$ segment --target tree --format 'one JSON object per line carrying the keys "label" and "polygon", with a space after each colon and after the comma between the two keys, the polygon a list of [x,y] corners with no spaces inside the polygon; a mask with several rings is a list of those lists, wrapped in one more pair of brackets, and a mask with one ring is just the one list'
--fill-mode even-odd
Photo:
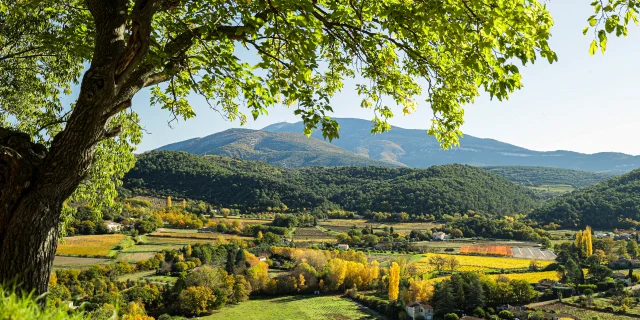
{"label": "tree", "polygon": [[[16,278],[23,289],[44,293],[56,249],[63,204],[70,198],[112,205],[119,178],[134,165],[133,146],[140,141],[141,133],[137,114],[130,110],[134,96],[145,88],[151,88],[151,102],[184,120],[196,116],[186,97],[192,93],[199,94],[227,119],[247,122],[239,103],[248,108],[255,119],[277,104],[296,105],[295,114],[303,119],[305,135],[318,126],[326,139],[338,138],[338,123],[329,117],[331,97],[343,88],[343,80],[359,74],[366,79],[355,88],[362,98],[361,106],[374,109],[373,132],[389,131],[393,112],[380,98],[387,97],[400,106],[404,114],[412,113],[418,105],[416,98],[423,94],[435,117],[429,130],[446,148],[457,144],[463,119],[463,105],[480,95],[479,87],[501,100],[522,86],[520,73],[514,62],[533,63],[539,56],[555,62],[557,56],[548,46],[552,18],[539,2],[509,0],[490,6],[479,0],[435,6],[423,1],[408,6],[392,1],[352,3],[321,1],[234,2],[153,0],[115,1],[96,0],[46,1],[37,2],[10,0],[0,5],[0,47],[4,48],[0,60],[0,169],[3,176],[0,198],[0,282]],[[72,106],[62,106],[59,89],[69,92],[70,84],[80,82],[78,96]],[[258,58],[242,59],[240,43]],[[420,81],[429,84],[421,91]]]}
{"label": "tree", "polygon": [[172,203],[171,196],[169,196],[167,197],[166,206],[167,208],[171,208],[172,207]]}
{"label": "tree", "polygon": [[216,300],[216,297],[213,292],[209,287],[201,286],[191,286],[181,291],[178,297],[178,304],[182,312],[187,315],[199,315],[214,310],[214,304]]}
{"label": "tree", "polygon": [[637,258],[640,254],[640,248],[638,247],[638,243],[634,240],[629,240],[628,242],[627,240],[626,249],[627,253],[633,258]]}
{"label": "tree", "polygon": [[451,271],[455,271],[455,270],[459,265],[460,264],[458,260],[455,256],[451,256],[447,258],[446,259],[446,264]]}
{"label": "tree", "polygon": [[433,256],[429,257],[429,264],[433,265],[436,270],[438,271],[442,271],[447,262],[446,258],[443,257],[438,255]]}
{"label": "tree", "polygon": [[394,301],[398,299],[399,290],[400,274],[400,268],[397,262],[392,262],[392,264],[389,270],[389,276],[388,274],[389,281],[389,285],[388,292],[389,300]]}

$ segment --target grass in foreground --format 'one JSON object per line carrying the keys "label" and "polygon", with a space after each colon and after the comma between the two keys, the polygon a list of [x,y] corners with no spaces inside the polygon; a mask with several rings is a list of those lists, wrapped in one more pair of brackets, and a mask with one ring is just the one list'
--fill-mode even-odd
{"label": "grass in foreground", "polygon": [[86,318],[80,313],[72,313],[70,315],[64,307],[54,308],[55,307],[50,307],[43,309],[37,304],[35,297],[19,295],[0,287],[0,319],[36,319],[59,320],[80,320]]}
{"label": "grass in foreground", "polygon": [[125,238],[125,234],[106,234],[104,235],[97,235],[77,236],[65,238],[65,243],[59,244],[56,253],[60,255],[79,255],[102,256],[108,256],[113,247],[119,243]]}
{"label": "grass in foreground", "polygon": [[352,301],[334,296],[323,296],[302,295],[298,296],[289,296],[273,298],[250,300],[234,306],[227,307],[201,319],[213,320],[232,319],[255,320],[267,320],[275,319],[282,320],[295,319],[318,320],[330,319],[338,320],[361,319],[375,319],[373,317],[360,310],[360,307]]}

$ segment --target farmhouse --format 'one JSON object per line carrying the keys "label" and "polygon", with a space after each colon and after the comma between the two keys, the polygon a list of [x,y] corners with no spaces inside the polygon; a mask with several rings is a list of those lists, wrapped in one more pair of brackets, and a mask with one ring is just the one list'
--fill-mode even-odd
{"label": "farmhouse", "polygon": [[267,259],[267,257],[265,256],[260,256],[258,257],[259,261],[266,261]]}
{"label": "farmhouse", "polygon": [[617,260],[609,262],[608,267],[612,269],[623,269],[636,268],[640,267],[640,260],[634,259],[627,259],[623,257],[621,257]]}
{"label": "farmhouse", "polygon": [[535,287],[535,290],[541,291],[545,291],[546,290],[551,289],[556,286],[563,286],[562,284],[557,281],[549,279],[542,279],[544,280],[540,280]]}
{"label": "farmhouse", "polygon": [[609,238],[613,238],[613,235],[610,233],[597,233],[596,232],[595,237],[599,239]]}
{"label": "farmhouse", "polygon": [[198,229],[198,233],[211,233],[216,232],[216,231],[215,227],[204,227],[200,229]]}
{"label": "farmhouse", "polygon": [[631,239],[631,235],[627,233],[622,233],[614,236],[614,240],[629,240]]}
{"label": "farmhouse", "polygon": [[421,317],[424,319],[429,320],[433,319],[433,308],[429,305],[424,302],[416,301],[406,306],[406,311],[408,315],[411,319],[415,319],[417,317]]}
{"label": "farmhouse", "polygon": [[449,237],[446,233],[442,232],[436,232],[432,234],[432,239],[438,241],[444,241],[449,239]]}
{"label": "farmhouse", "polygon": [[347,244],[338,244],[337,247],[340,250],[349,250],[349,245]]}
{"label": "farmhouse", "polygon": [[122,225],[122,224],[114,222],[115,221],[105,221],[105,226],[108,231],[113,233],[121,231],[123,226]]}

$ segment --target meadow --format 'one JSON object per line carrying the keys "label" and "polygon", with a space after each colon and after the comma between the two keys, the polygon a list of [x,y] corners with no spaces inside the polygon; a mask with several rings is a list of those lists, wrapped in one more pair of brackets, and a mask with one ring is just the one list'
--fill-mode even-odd
{"label": "meadow", "polygon": [[338,232],[348,232],[354,226],[359,229],[366,227],[372,226],[374,231],[380,231],[386,227],[393,228],[394,231],[402,235],[408,235],[413,230],[420,230],[429,229],[441,226],[443,225],[439,223],[427,222],[415,222],[411,223],[405,222],[377,222],[364,219],[334,219],[326,221],[322,221],[318,223],[321,228]]}
{"label": "meadow", "polygon": [[320,320],[374,319],[376,318],[364,312],[361,307],[349,300],[335,296],[323,296],[302,295],[298,296],[286,296],[282,297],[250,300],[237,305],[227,307],[216,312],[212,315],[200,318],[208,320],[236,319],[253,320],[270,320],[274,319],[285,320],[293,319]]}
{"label": "meadow", "polygon": [[86,266],[89,266],[97,264],[106,264],[114,262],[112,259],[96,258],[86,257],[62,256],[55,256],[53,264],[53,268],[78,268]]}
{"label": "meadow", "polygon": [[119,243],[124,240],[126,236],[122,234],[107,234],[103,235],[92,235],[68,237],[64,239],[64,243],[59,243],[56,253],[58,255],[77,255],[100,256],[109,256],[112,249]]}

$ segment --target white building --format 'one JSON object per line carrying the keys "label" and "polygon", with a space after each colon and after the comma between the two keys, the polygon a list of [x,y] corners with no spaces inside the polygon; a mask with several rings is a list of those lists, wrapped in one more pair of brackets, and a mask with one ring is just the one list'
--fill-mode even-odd
{"label": "white building", "polygon": [[427,320],[432,320],[434,312],[432,306],[420,301],[416,301],[406,306],[406,311],[408,315],[411,319],[416,319],[417,317],[421,317]]}
{"label": "white building", "polygon": [[337,247],[340,250],[349,250],[349,245],[347,244],[338,244]]}
{"label": "white building", "polygon": [[444,241],[449,239],[449,237],[446,233],[442,232],[436,232],[432,234],[432,239],[435,240],[440,241]]}
{"label": "white building", "polygon": [[121,231],[122,229],[122,225],[113,221],[105,221],[105,226],[109,232],[115,233]]}

